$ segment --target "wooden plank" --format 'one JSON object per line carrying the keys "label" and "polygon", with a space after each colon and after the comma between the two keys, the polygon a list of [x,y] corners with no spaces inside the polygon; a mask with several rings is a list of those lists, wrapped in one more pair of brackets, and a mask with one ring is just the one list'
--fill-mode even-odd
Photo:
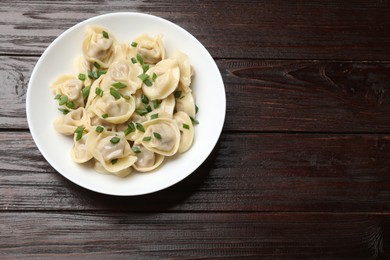
{"label": "wooden plank", "polygon": [[68,28],[83,20],[103,13],[129,11],[142,12],[160,16],[178,24],[191,33],[202,42],[215,58],[250,58],[273,59],[311,59],[390,60],[390,15],[388,11],[390,4],[386,1],[354,1],[354,3],[339,1],[316,2],[272,1],[217,1],[211,2],[197,1],[189,3],[181,1],[155,1],[151,4],[143,1],[99,1],[99,5],[92,1],[73,1],[61,2],[19,1],[3,0],[0,5],[0,30],[3,34],[0,38],[0,53],[7,54],[39,55],[57,36]]}
{"label": "wooden plank", "polygon": [[[301,61],[217,60],[226,87],[227,107],[225,130],[234,131],[304,131],[327,132],[390,132],[390,71],[390,62],[341,62]],[[27,129],[25,102],[28,80],[37,60],[35,57],[5,56],[0,56],[0,79],[3,85],[0,91],[0,128]]]}
{"label": "wooden plank", "polygon": [[20,132],[0,132],[0,139],[0,168],[0,209],[5,210],[118,210],[151,212],[164,211],[279,211],[346,212],[375,211],[390,212],[390,188],[389,175],[390,135],[362,135],[292,134],[223,134],[215,149],[203,165],[186,179],[170,188],[154,194],[136,197],[113,197],[90,192],[71,183],[53,170],[40,154],[28,133]]}
{"label": "wooden plank", "polygon": [[104,258],[127,257],[140,259],[183,258],[197,259],[204,258],[232,258],[239,259],[246,258],[257,259],[261,257],[273,258],[278,257],[320,258],[335,259],[343,258],[356,259],[389,258],[389,214],[378,214],[272,213],[235,214],[231,213],[164,213],[154,214],[114,212],[1,212],[0,254],[4,257],[18,257],[22,258],[39,257],[97,257]]}

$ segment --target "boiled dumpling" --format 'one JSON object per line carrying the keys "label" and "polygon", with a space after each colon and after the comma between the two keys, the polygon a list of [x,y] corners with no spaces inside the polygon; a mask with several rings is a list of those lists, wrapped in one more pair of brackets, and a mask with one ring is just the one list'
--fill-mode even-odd
{"label": "boiled dumpling", "polygon": [[193,118],[195,118],[196,114],[196,110],[195,101],[193,96],[191,92],[187,92],[189,93],[181,93],[181,96],[176,99],[176,111],[182,111],[186,113]]}
{"label": "boiled dumpling", "polygon": [[182,153],[188,150],[191,146],[193,142],[194,136],[194,131],[191,119],[190,118],[185,112],[181,111],[175,113],[173,117],[179,128],[181,133],[179,149],[178,150],[179,153]]}
{"label": "boiled dumpling", "polygon": [[59,117],[54,120],[53,125],[56,131],[62,134],[66,135],[70,135],[74,134],[75,131],[78,126],[85,126],[85,127],[90,125],[90,120],[86,112],[85,108],[81,107],[79,108],[71,111],[65,115],[63,115]]}
{"label": "boiled dumpling", "polygon": [[104,130],[103,132],[99,133],[95,131],[91,131],[92,139],[88,144],[88,149],[92,152],[93,156],[103,167],[106,171],[114,174],[119,173],[122,175],[124,174],[123,170],[127,170],[129,174],[131,170],[130,168],[134,163],[137,159],[137,158],[132,151],[128,142],[122,133],[109,132]]}
{"label": "boiled dumpling", "polygon": [[139,130],[137,130],[139,135],[135,143],[140,143],[149,150],[162,155],[166,156],[170,156],[174,155],[177,151],[179,147],[180,141],[180,133],[179,129],[176,124],[172,119],[164,118],[159,118],[151,120],[141,123],[145,131],[142,135]]}
{"label": "boiled dumpling", "polygon": [[65,75],[60,77],[55,81],[54,81],[50,87],[55,95],[62,96],[66,96],[66,102],[62,105],[67,108],[73,109],[84,106],[84,99],[82,95],[83,82],[71,75]]}
{"label": "boiled dumpling", "polygon": [[137,171],[142,172],[147,172],[156,169],[163,162],[164,158],[164,156],[160,154],[155,153],[145,148],[143,145],[139,144],[140,145],[134,145],[132,149],[137,148],[137,154],[136,152],[137,160],[133,165],[133,166]]}
{"label": "boiled dumpling", "polygon": [[161,35],[157,35],[156,37],[152,37],[146,34],[140,36],[133,40],[137,43],[136,51],[142,56],[143,60],[144,63],[149,64],[155,64],[164,59],[165,57],[165,50],[161,40]]}
{"label": "boiled dumpling", "polygon": [[83,163],[88,161],[93,158],[92,151],[87,149],[88,145],[89,137],[90,133],[87,133],[83,135],[80,140],[76,140],[74,137],[74,144],[71,150],[71,156],[73,160],[74,161],[78,163]]}
{"label": "boiled dumpling", "polygon": [[191,85],[191,79],[193,72],[191,64],[190,64],[188,56],[184,53],[177,50],[172,54],[171,59],[176,60],[179,66],[180,70],[180,88],[186,93],[191,92],[190,83]]}
{"label": "boiled dumpling", "polygon": [[114,36],[101,27],[97,26],[90,26],[87,31],[82,47],[83,53],[86,59],[93,64],[97,62],[101,68],[108,68],[114,57],[115,51],[115,40]]}
{"label": "boiled dumpling", "polygon": [[147,71],[149,78],[153,78],[154,73],[156,75],[153,85],[149,86],[143,83],[142,90],[148,98],[153,100],[156,99],[163,99],[170,95],[177,87],[179,82],[180,76],[180,70],[176,60],[166,59],[161,61]]}

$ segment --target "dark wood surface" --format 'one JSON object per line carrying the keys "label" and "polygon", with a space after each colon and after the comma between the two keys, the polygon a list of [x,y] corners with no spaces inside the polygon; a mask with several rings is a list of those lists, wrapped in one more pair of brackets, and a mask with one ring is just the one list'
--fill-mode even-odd
{"label": "dark wood surface", "polygon": [[[364,259],[390,259],[390,3],[386,1],[93,1],[15,1],[2,0],[0,7],[0,258],[82,257],[154,259],[165,258],[225,258]],[[76,23],[93,16],[116,11],[134,11],[157,15],[177,23],[198,38],[212,54],[222,74],[226,89],[227,109],[225,125],[220,139],[212,153],[201,167],[183,181],[161,192],[138,197],[112,197],[88,191],[66,180],[45,161],[31,138],[26,120],[25,101],[28,82],[35,64],[46,47],[61,33]]]}

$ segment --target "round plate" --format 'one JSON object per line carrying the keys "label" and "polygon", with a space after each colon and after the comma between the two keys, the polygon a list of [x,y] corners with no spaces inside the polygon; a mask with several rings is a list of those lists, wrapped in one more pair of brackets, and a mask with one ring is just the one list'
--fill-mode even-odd
{"label": "round plate", "polygon": [[[226,103],[224,84],[217,66],[210,54],[198,40],[185,30],[177,25],[162,18],[146,14],[125,12],[106,14],[88,19],[72,27],[63,33],[47,48],[38,61],[33,71],[29,82],[26,101],[27,119],[32,136],[38,148],[47,161],[61,174],[71,181],[83,187],[100,193],[125,196],[146,194],[164,189],[180,181],[189,175],[199,167],[209,155],[216,144],[221,133],[225,117]],[[81,47],[87,25],[99,25],[105,28],[114,35],[118,41],[131,43],[136,36],[145,33],[152,35],[162,34],[167,56],[177,49],[187,54],[194,69],[195,74],[191,85],[199,111],[197,117],[199,124],[195,126],[195,137],[192,147],[186,152],[167,160],[155,171],[148,173],[140,173],[134,172],[125,178],[97,173],[91,167],[73,162],[70,156],[70,152],[73,142],[71,137],[58,134],[53,127],[53,120],[61,114],[57,109],[58,105],[49,86],[59,75],[72,73],[76,75],[74,60],[82,54]]]}

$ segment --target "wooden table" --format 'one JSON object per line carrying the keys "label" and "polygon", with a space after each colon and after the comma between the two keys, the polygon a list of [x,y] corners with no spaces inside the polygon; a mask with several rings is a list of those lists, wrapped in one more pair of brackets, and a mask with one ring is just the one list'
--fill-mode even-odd
{"label": "wooden table", "polygon": [[[37,1],[2,0],[0,4],[0,128],[0,257],[115,257],[148,259],[159,258],[254,258],[344,258],[357,259],[390,257],[390,5],[387,1],[206,1]],[[31,137],[26,120],[25,96],[30,75],[40,55],[57,36],[71,26],[92,16],[117,11],[135,11],[157,15],[176,23],[186,29],[202,42],[217,62],[225,83],[227,100],[226,119],[222,135],[211,155],[199,169],[183,181],[161,192],[139,197],[114,197],[91,192],[72,183],[54,170],[41,155]]]}

